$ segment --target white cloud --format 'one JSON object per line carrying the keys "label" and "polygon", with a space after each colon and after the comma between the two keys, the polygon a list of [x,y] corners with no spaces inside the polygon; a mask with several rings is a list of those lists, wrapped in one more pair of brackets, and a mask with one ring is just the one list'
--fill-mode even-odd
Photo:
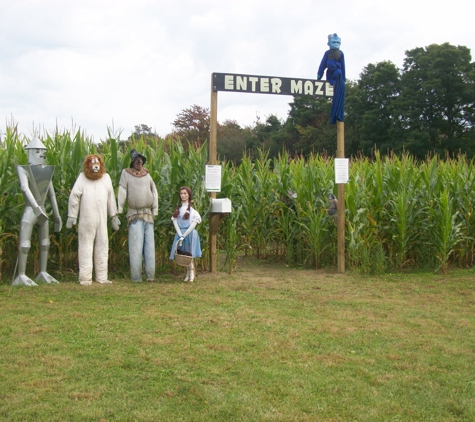
{"label": "white cloud", "polygon": [[[35,127],[53,131],[56,126],[69,129],[72,121],[96,140],[106,137],[108,125],[122,129],[124,137],[128,136],[137,124],[146,123],[163,136],[172,130],[171,123],[178,113],[194,104],[209,108],[211,72],[227,72],[289,77],[314,78],[326,45],[326,34],[336,31],[341,37],[347,65],[347,77],[356,80],[366,64],[389,60],[401,68],[406,50],[445,42],[475,48],[475,39],[471,15],[472,1],[462,0],[453,8],[439,0],[428,3],[420,0],[392,2],[343,0],[338,3],[304,0],[243,0],[239,2],[226,2],[215,0],[178,0],[174,2],[151,0],[122,1],[96,0],[0,0],[0,116],[10,123],[11,115],[28,136]],[[252,125],[258,115],[262,119],[271,113],[286,119],[291,97],[225,93],[218,98],[218,120],[232,119],[243,125]]]}

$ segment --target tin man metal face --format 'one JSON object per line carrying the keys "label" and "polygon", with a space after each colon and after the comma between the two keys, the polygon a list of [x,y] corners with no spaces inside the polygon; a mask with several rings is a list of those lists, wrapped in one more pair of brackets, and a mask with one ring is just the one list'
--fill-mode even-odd
{"label": "tin man metal face", "polygon": [[30,165],[46,165],[46,149],[36,148],[31,148],[29,149],[28,150],[28,161]]}

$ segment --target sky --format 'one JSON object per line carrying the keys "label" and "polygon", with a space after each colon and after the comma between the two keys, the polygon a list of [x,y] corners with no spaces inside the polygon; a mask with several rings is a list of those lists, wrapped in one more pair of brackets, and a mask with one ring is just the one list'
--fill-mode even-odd
{"label": "sky", "polygon": [[[407,50],[447,42],[468,47],[475,54],[474,0],[459,0],[454,8],[446,1],[401,0],[397,1],[343,0],[336,2],[313,0],[8,0],[0,0],[0,132],[4,134],[7,127],[17,126],[19,132],[28,137],[61,131],[82,131],[96,143],[107,139],[109,131],[122,139],[129,137],[136,125],[145,124],[161,137],[173,132],[173,122],[179,113],[193,105],[210,108],[212,72],[315,79],[322,56],[327,49],[327,34],[336,33],[341,37],[341,49],[345,55],[347,79],[356,80],[367,65],[389,60],[401,69]],[[243,127],[255,124],[258,118],[262,123],[271,113],[284,121],[287,117],[292,96],[218,92],[218,121],[234,120]]]}

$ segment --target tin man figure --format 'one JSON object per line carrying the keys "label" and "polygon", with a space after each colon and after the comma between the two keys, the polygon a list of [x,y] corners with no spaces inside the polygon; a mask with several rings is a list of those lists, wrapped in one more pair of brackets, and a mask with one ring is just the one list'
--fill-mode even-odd
{"label": "tin man figure", "polygon": [[39,243],[40,271],[34,280],[49,283],[59,283],[47,271],[48,252],[50,246],[48,216],[45,211],[45,200],[48,195],[53,210],[55,226],[53,231],[60,232],[62,225],[62,221],[59,211],[52,182],[54,167],[46,165],[46,146],[35,136],[25,148],[28,153],[28,165],[17,165],[17,173],[25,201],[25,208],[21,219],[19,237],[18,274],[11,285],[38,286],[35,282],[25,275],[28,254],[31,246],[32,227],[37,226]]}

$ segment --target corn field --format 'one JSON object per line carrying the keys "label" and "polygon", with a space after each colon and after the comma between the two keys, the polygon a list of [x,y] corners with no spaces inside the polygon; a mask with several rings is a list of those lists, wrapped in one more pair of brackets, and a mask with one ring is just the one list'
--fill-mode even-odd
{"label": "corn field", "polygon": [[[444,273],[450,266],[469,267],[474,265],[475,219],[473,208],[475,200],[475,176],[472,162],[461,156],[456,159],[427,158],[424,162],[418,162],[410,156],[382,156],[378,154],[372,159],[350,159],[350,181],[345,187],[346,224],[346,269],[366,273],[375,273],[417,268],[429,269]],[[256,159],[245,156],[239,166],[222,161],[222,191],[216,196],[231,198],[233,212],[225,217],[217,237],[221,269],[231,272],[236,268],[238,255],[252,255],[262,259],[279,260],[290,266],[316,269],[337,267],[337,230],[335,217],[328,214],[328,194],[338,194],[334,181],[334,163],[332,158],[318,156],[290,158],[285,152],[272,161],[264,152]],[[204,185],[205,169],[208,159],[206,146],[184,149],[181,144],[156,140],[150,144],[141,139],[123,143],[112,134],[107,142],[95,144],[80,131],[73,133],[65,131],[39,137],[47,148],[47,164],[56,166],[53,181],[64,228],[60,233],[53,233],[53,218],[49,209],[51,244],[48,271],[56,277],[77,273],[77,228],[66,229],[69,193],[81,169],[83,158],[90,153],[101,153],[117,193],[121,170],[130,166],[130,149],[135,148],[147,157],[146,166],[156,184],[159,196],[159,213],[155,221],[156,256],[158,271],[169,271],[174,264],[168,258],[174,232],[170,217],[178,201],[178,188],[184,185],[191,186],[196,206],[204,221],[197,227],[202,243],[203,257],[198,261],[201,269],[206,270],[209,262],[208,235],[209,196]],[[26,146],[30,140],[16,132],[15,128],[8,128],[0,146],[0,280],[6,283],[13,278],[17,256],[19,225],[24,206],[24,200],[16,174],[16,164],[27,164]],[[120,231],[115,232],[110,229],[110,272],[127,278],[129,272],[125,215],[121,215]],[[35,275],[38,270],[38,244],[34,236],[28,259],[27,275]]]}

